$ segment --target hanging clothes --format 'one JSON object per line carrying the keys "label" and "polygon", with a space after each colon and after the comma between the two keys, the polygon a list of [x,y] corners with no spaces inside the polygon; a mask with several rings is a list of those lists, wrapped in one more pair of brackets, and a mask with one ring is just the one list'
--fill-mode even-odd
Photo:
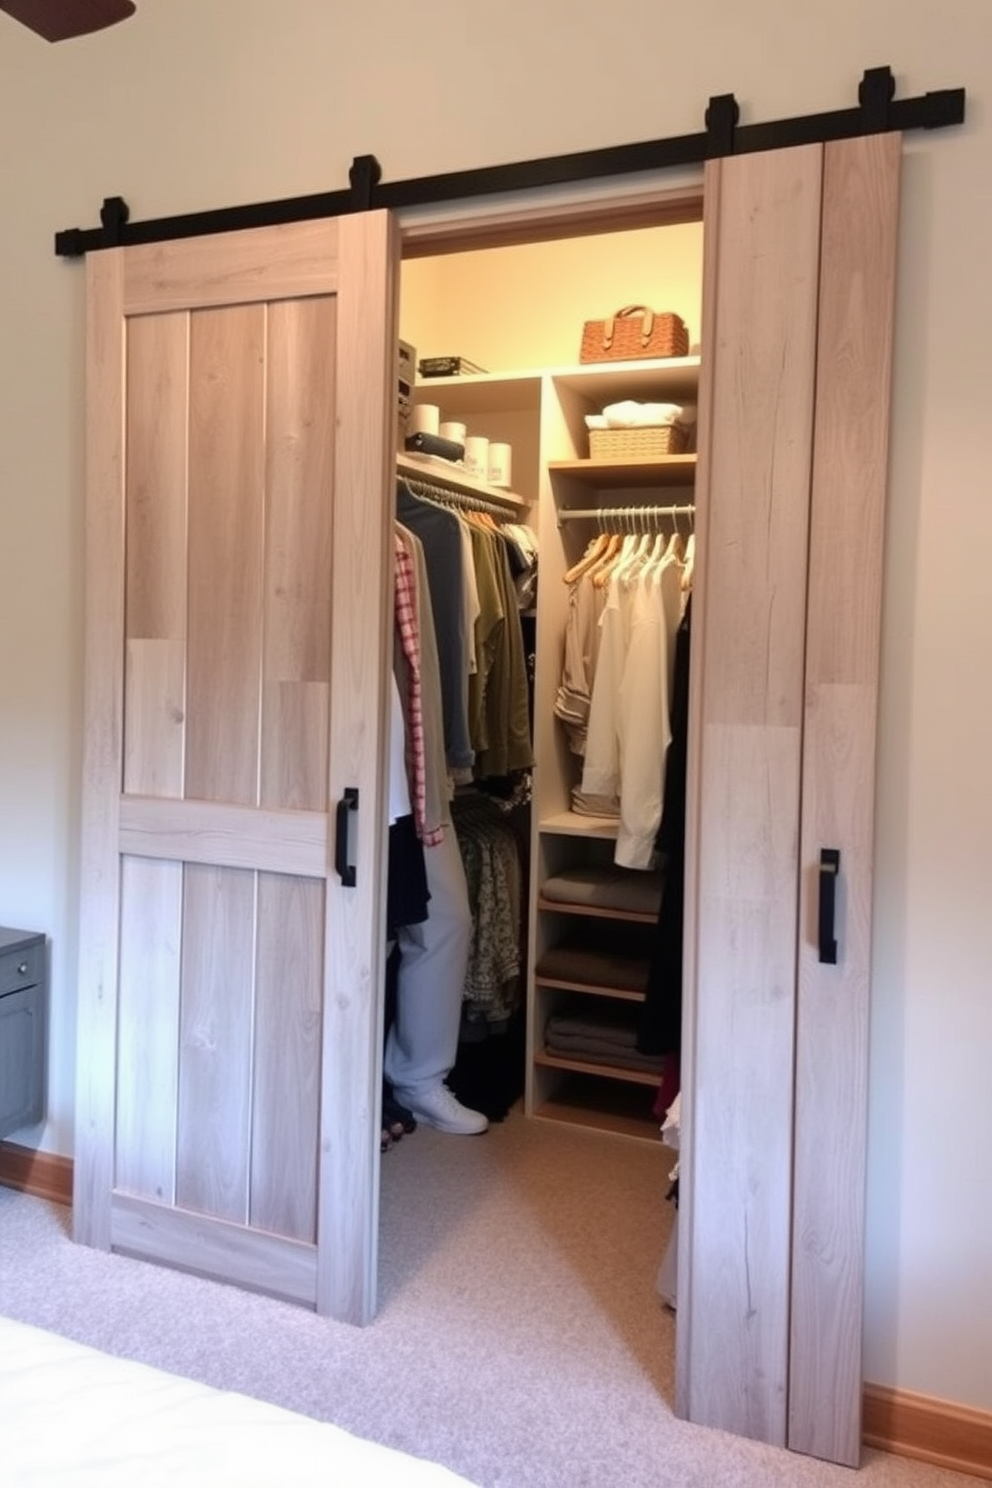
{"label": "hanging clothes", "polygon": [[[440,669],[426,561],[423,545],[413,532],[397,522],[394,533],[411,561],[413,585],[406,591],[405,603],[412,605],[419,659],[420,683],[420,725],[423,737],[424,795],[424,816],[421,839],[426,846],[436,845],[442,838],[445,826],[450,825],[450,802],[452,791],[444,745],[443,701]],[[394,667],[402,698],[411,699],[415,691],[410,672],[411,667],[409,635],[403,635],[398,618],[395,628]],[[411,713],[408,721],[409,733],[408,760],[416,753],[416,725]],[[408,577],[411,571],[403,564],[403,570]]]}
{"label": "hanging clothes", "polygon": [[448,507],[413,489],[408,481],[398,483],[397,510],[401,522],[421,540],[427,569],[440,666],[445,749],[448,769],[456,784],[506,776],[533,766],[530,694],[518,593],[514,581],[513,565],[533,583],[536,572],[536,540],[529,530],[514,523],[515,537],[471,511]]}
{"label": "hanging clothes", "polygon": [[453,817],[473,910],[473,923],[464,988],[464,1017],[471,1021],[504,1022],[519,1004],[522,960],[520,931],[523,915],[523,882],[517,838],[496,807],[485,795],[473,794],[455,797]]}
{"label": "hanging clothes", "polygon": [[682,1007],[683,933],[687,758],[691,629],[691,594],[677,632],[672,707],[672,739],[668,753],[663,814],[656,845],[665,862],[665,880],[637,1041],[642,1053],[677,1054],[681,1045]]}
{"label": "hanging clothes", "polygon": [[670,709],[676,634],[682,610],[681,565],[671,544],[656,558],[643,541],[632,546],[609,576],[607,597],[600,624],[601,635],[591,697],[581,785],[582,794],[617,800],[620,818],[615,861],[622,866],[649,870],[655,862],[655,840],[662,814],[666,755],[671,736]]}
{"label": "hanging clothes", "polygon": [[456,515],[433,503],[418,499],[401,480],[397,489],[397,517],[422,543],[429,575],[429,589],[439,661],[445,753],[449,769],[454,771],[471,770],[475,758],[470,739],[468,723],[468,698],[469,656],[465,630],[465,612],[462,535]]}

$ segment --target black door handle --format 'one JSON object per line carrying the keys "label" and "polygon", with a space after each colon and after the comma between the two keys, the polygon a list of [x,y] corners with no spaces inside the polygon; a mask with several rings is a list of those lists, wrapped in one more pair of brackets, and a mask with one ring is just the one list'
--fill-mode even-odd
{"label": "black door handle", "polygon": [[356,867],[349,862],[349,816],[351,812],[357,812],[359,801],[359,789],[354,787],[346,787],[336,809],[335,854],[335,869],[345,887],[356,887],[357,877]]}
{"label": "black door handle", "polygon": [[819,872],[819,903],[818,922],[819,962],[826,964],[837,964],[837,942],[835,934],[836,890],[840,866],[840,850],[826,848],[821,850]]}

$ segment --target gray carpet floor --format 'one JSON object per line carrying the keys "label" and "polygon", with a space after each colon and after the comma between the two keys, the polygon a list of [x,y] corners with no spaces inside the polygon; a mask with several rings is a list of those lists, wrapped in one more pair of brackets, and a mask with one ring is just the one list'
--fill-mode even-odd
{"label": "gray carpet floor", "polygon": [[673,1214],[665,1196],[672,1154],[665,1149],[526,1120],[515,1112],[480,1138],[449,1137],[424,1129],[404,1138],[382,1161],[380,1311],[365,1330],[336,1324],[279,1301],[72,1244],[68,1210],[0,1187],[0,1311],[102,1349],[337,1423],[363,1436],[445,1464],[486,1488],[735,1488],[745,1484],[811,1488],[961,1488],[978,1480],[866,1450],[859,1475],[682,1422],[672,1414],[675,1320],[655,1294],[655,1277]]}

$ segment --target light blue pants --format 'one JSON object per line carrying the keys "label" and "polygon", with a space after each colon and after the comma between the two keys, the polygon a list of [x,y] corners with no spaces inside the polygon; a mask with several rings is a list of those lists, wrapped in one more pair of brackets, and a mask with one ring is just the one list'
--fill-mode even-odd
{"label": "light blue pants", "polygon": [[441,1083],[455,1063],[472,922],[463,865],[454,829],[448,826],[442,844],[424,849],[429,898],[429,918],[422,924],[401,928],[396,934],[401,957],[397,978],[395,1018],[387,1037],[383,1072],[402,1102],[404,1096],[419,1095]]}

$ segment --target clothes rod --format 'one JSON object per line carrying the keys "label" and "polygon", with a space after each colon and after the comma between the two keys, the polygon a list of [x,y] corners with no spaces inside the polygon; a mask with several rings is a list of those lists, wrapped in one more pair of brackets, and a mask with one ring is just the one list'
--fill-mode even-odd
{"label": "clothes rod", "polygon": [[477,496],[414,478],[402,477],[403,483],[414,496],[421,496],[439,503],[485,513],[503,522],[521,518],[521,512],[514,510]]}
{"label": "clothes rod", "polygon": [[396,457],[396,468],[399,478],[424,486],[432,486],[446,496],[459,496],[487,502],[504,517],[516,513],[522,518],[529,503],[514,492],[491,487],[469,475],[461,468],[436,458],[400,451]]}
{"label": "clothes rod", "polygon": [[610,521],[635,524],[643,518],[655,518],[666,517],[676,520],[679,516],[694,517],[696,508],[694,504],[682,505],[621,506],[600,508],[564,508],[558,512],[558,523],[582,520]]}

